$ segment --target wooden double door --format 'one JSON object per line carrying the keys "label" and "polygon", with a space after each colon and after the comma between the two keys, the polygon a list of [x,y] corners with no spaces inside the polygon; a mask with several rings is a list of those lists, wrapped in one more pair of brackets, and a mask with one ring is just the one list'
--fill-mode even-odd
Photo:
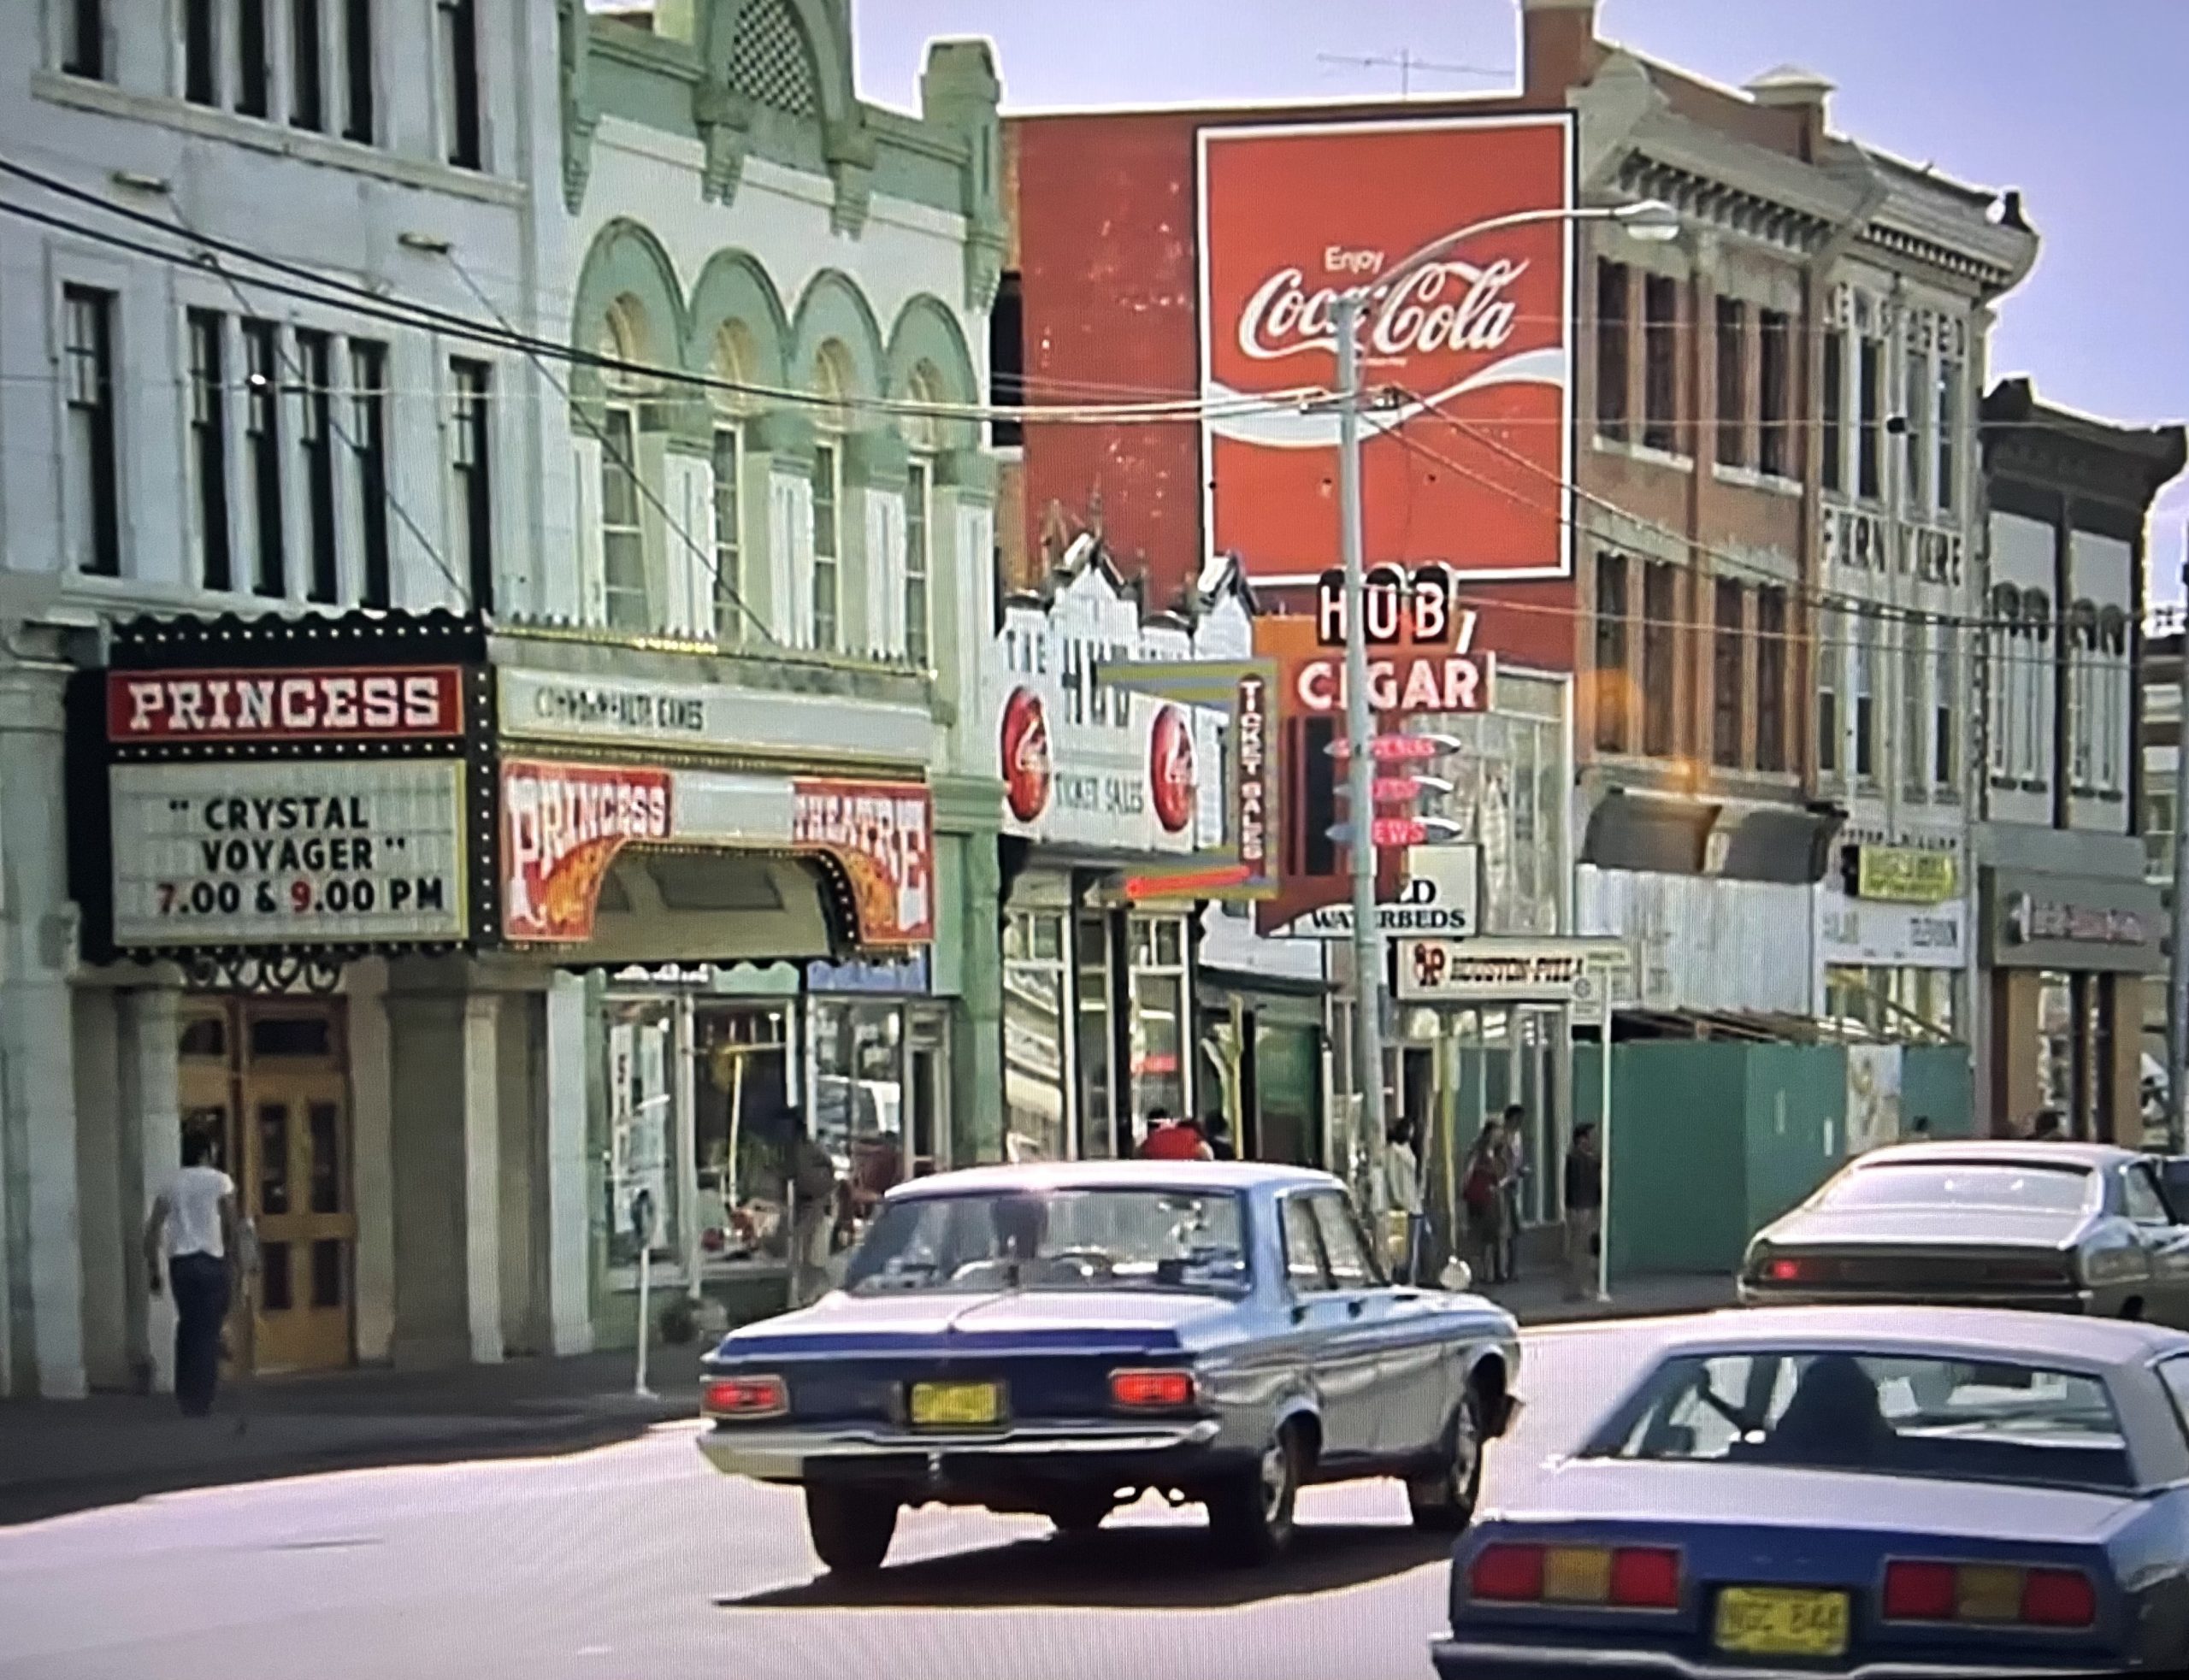
{"label": "wooden double door", "polygon": [[260,1372],[341,1367],[353,1362],[356,1221],[345,1022],[341,1000],[207,997],[186,1001],[180,1028],[180,1092],[184,1135],[206,1137],[217,1163],[236,1181],[240,1211],[255,1223],[259,1266],[241,1273],[228,1326],[230,1347],[237,1360]]}

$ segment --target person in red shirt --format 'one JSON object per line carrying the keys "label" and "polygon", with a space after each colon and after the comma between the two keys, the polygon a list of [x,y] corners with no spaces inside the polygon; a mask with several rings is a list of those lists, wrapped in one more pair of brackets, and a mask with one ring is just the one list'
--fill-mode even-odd
{"label": "person in red shirt", "polygon": [[1174,1120],[1165,1109],[1158,1108],[1149,1113],[1150,1129],[1139,1151],[1142,1158],[1168,1160],[1213,1159],[1213,1150],[1198,1127],[1188,1120]]}

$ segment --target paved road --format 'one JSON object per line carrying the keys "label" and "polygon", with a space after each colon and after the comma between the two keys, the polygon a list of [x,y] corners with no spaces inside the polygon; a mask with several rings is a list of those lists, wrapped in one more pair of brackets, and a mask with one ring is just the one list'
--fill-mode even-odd
{"label": "paved road", "polygon": [[[1120,1515],[1083,1552],[1056,1545],[1042,1521],[931,1510],[908,1515],[881,1581],[852,1590],[820,1577],[806,1547],[798,1494],[720,1478],[693,1452],[692,1426],[675,1424],[638,1441],[575,1457],[368,1471],[179,1494],[0,1531],[0,1676],[175,1680],[665,1680],[687,1675],[754,1680],[856,1676],[864,1680],[1126,1680],[1172,1675],[1429,1676],[1425,1643],[1442,1624],[1445,1548],[1412,1534],[1395,1483],[1308,1491],[1298,1556],[1265,1575],[1207,1570],[1200,1514],[1144,1503]],[[1661,1320],[1531,1333],[1521,1383],[1528,1403],[1515,1435],[1493,1450],[1487,1496],[1511,1491],[1575,1434],[1657,1340]]]}

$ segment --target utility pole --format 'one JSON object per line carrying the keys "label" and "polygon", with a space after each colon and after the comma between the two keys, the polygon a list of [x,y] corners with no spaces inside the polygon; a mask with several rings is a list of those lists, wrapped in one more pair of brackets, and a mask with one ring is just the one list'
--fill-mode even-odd
{"label": "utility pole", "polygon": [[[2189,827],[2185,818],[2184,799],[2189,793],[2189,608],[2186,608],[2182,628],[2177,634],[2175,732],[2176,737],[2168,1021],[2167,1117],[2168,1152],[2183,1153],[2185,1132],[2185,1069],[2189,1069]],[[2181,573],[2185,591],[2189,592],[2189,534],[2185,534],[2185,557]]]}
{"label": "utility pole", "polygon": [[1360,412],[1363,393],[1359,357],[1360,328],[1366,293],[1352,288],[1340,293],[1334,313],[1339,407],[1339,506],[1344,587],[1349,849],[1354,905],[1354,1068],[1370,1173],[1369,1201],[1380,1229],[1387,1199],[1382,1031],[1383,949],[1377,911],[1377,849],[1374,840],[1373,760],[1368,749],[1373,727],[1368,677]]}
{"label": "utility pole", "polygon": [[1677,238],[1681,226],[1676,210],[1659,200],[1641,200],[1616,206],[1524,210],[1477,221],[1440,236],[1390,268],[1369,287],[1341,292],[1332,311],[1339,422],[1338,480],[1345,621],[1349,857],[1354,904],[1354,1075],[1371,1174],[1368,1200],[1379,1222],[1388,1209],[1383,1043],[1384,946],[1376,903],[1378,849],[1375,843],[1373,718],[1369,692],[1361,474],[1360,416],[1366,399],[1359,343],[1363,319],[1462,241],[1479,234],[1541,221],[1611,221],[1622,224],[1633,237],[1656,243]]}

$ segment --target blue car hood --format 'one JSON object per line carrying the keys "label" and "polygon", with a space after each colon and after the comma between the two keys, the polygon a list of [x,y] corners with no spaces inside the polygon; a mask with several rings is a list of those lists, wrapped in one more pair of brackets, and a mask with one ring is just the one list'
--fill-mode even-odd
{"label": "blue car hood", "polygon": [[1203,1330],[1238,1312],[1240,1302],[1230,1298],[1144,1290],[1029,1290],[978,1294],[906,1293],[859,1296],[835,1294],[813,1306],[741,1328],[723,1339],[712,1357],[727,1360],[787,1353],[826,1354],[976,1349],[985,1352],[1157,1352],[1180,1349]]}
{"label": "blue car hood", "polygon": [[1519,1524],[1643,1523],[1966,1536],[2071,1544],[2098,1540],[2142,1507],[2128,1494],[1820,1470],[1719,1463],[1649,1462],[1593,1459],[1566,1460],[1543,1473],[1490,1515]]}

